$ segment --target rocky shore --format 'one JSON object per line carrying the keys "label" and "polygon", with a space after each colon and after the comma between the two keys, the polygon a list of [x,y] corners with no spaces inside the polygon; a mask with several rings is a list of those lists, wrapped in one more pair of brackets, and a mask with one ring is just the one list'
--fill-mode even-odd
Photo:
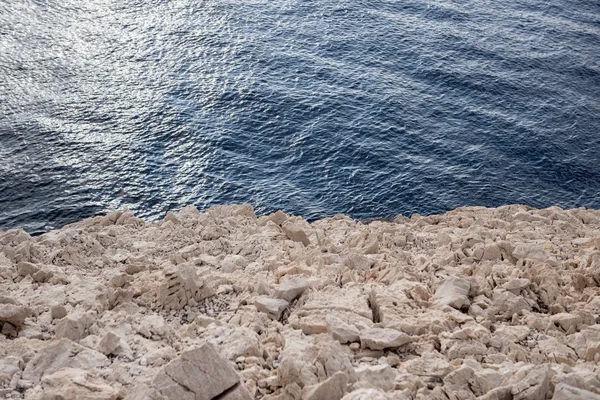
{"label": "rocky shore", "polygon": [[258,218],[250,205],[212,207],[203,214],[191,206],[158,222],[146,223],[127,211],[89,219],[34,238],[19,229],[0,233],[0,397],[35,399],[169,400],[252,399],[293,400],[426,399],[535,400],[600,399],[600,211],[583,209],[564,210],[556,207],[540,210],[522,206],[460,208],[442,215],[360,223],[342,215],[313,222],[279,212]]}

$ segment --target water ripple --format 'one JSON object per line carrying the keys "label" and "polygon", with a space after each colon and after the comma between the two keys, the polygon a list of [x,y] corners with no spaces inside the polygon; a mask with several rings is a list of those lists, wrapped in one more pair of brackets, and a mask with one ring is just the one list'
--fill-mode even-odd
{"label": "water ripple", "polygon": [[390,217],[398,214],[442,212],[463,205],[495,206],[520,202],[535,206],[600,207],[600,4],[591,0],[547,0],[464,3],[441,0],[314,1],[210,0],[126,0],[114,3],[101,0],[27,0],[0,3],[0,224],[1,228],[23,227],[37,233],[116,208],[129,207],[139,216],[153,219],[190,203],[202,208],[230,202],[251,202],[261,214],[280,209],[312,219],[343,212],[358,218]]}

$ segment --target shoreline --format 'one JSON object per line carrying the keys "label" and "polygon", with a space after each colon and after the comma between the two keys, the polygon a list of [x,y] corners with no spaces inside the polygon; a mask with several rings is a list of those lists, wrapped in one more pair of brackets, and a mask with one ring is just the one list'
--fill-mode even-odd
{"label": "shoreline", "polygon": [[251,205],[214,206],[202,214],[191,205],[156,222],[145,222],[128,211],[90,218],[35,237],[20,230],[0,231],[0,397],[42,399],[58,396],[105,399],[267,399],[288,400],[347,399],[600,399],[600,210],[548,208],[512,205],[497,208],[463,207],[439,215],[400,217],[389,220],[359,221],[340,215],[311,222],[279,212],[257,218]]}

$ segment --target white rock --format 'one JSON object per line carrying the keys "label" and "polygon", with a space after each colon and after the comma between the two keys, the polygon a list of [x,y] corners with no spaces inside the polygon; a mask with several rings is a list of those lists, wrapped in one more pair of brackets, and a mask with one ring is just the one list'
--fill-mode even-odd
{"label": "white rock", "polygon": [[328,331],[334,339],[338,341],[343,344],[351,342],[356,342],[360,340],[359,331],[355,326],[346,323],[339,318],[333,315],[327,315],[326,318],[327,327]]}
{"label": "white rock", "polygon": [[532,282],[528,279],[521,278],[519,279],[514,279],[509,281],[502,285],[503,288],[512,292],[515,294],[517,294],[522,290],[528,287],[531,283]]}
{"label": "white rock", "polygon": [[115,334],[111,332],[107,332],[102,338],[97,345],[96,350],[106,355],[109,355],[116,351],[120,346],[120,337]]}
{"label": "white rock", "polygon": [[376,350],[381,350],[389,348],[397,348],[411,342],[411,338],[406,334],[392,329],[380,328],[371,328],[360,331],[360,335],[361,347]]}
{"label": "white rock", "polygon": [[156,315],[147,315],[143,317],[138,327],[137,331],[144,337],[151,338],[155,335],[161,337],[167,335],[168,328],[165,321],[163,317]]}
{"label": "white rock", "polygon": [[600,394],[595,393],[568,385],[563,383],[559,383],[555,388],[554,393],[552,400],[600,400]]}
{"label": "white rock", "polygon": [[566,331],[569,331],[571,328],[576,329],[578,325],[582,323],[582,318],[576,315],[571,314],[567,313],[560,313],[552,316],[552,321],[556,324],[560,325],[560,327]]}
{"label": "white rock", "polygon": [[22,370],[23,359],[14,356],[10,356],[5,358],[0,358],[0,387],[8,386],[12,379],[14,375]]}
{"label": "white rock", "polygon": [[248,328],[242,327],[234,328],[228,325],[227,326],[215,327],[204,333],[204,337],[207,338],[210,336],[215,339],[208,339],[217,346],[221,355],[229,360],[235,360],[239,357],[262,357],[264,350],[260,337],[256,332]]}
{"label": "white rock", "polygon": [[350,383],[356,382],[356,375],[349,359],[349,353],[337,342],[332,340],[328,335],[324,335],[316,337],[303,335],[298,329],[285,332],[284,348],[279,357],[279,365],[277,373],[281,384],[285,387],[296,385],[302,387],[319,383],[339,371],[344,372],[348,377]]}
{"label": "white rock", "polygon": [[304,228],[297,223],[292,222],[288,221],[283,223],[282,227],[283,231],[289,239],[301,243],[305,246],[310,246],[310,240]]}
{"label": "white rock", "polygon": [[291,302],[300,296],[305,292],[308,287],[308,281],[303,278],[292,278],[276,286],[273,293],[274,297],[284,300],[288,302]]}
{"label": "white rock", "polygon": [[61,338],[67,338],[73,341],[78,341],[86,336],[86,327],[83,319],[78,316],[67,316],[59,321],[56,326],[55,332],[56,337]]}
{"label": "white rock", "polygon": [[468,299],[468,295],[470,288],[470,282],[466,279],[455,276],[449,276],[441,283],[439,285],[434,296],[434,301],[440,304],[449,305],[457,309],[461,309],[470,305],[470,300]]}
{"label": "white rock", "polygon": [[305,386],[302,392],[302,400],[339,400],[344,396],[348,382],[348,376],[343,372],[337,372],[324,381],[315,385]]}
{"label": "white rock", "polygon": [[227,255],[220,264],[224,272],[231,273],[237,270],[245,268],[249,264],[248,260],[244,257],[239,255]]}
{"label": "white rock", "polygon": [[0,324],[7,322],[14,326],[18,328],[22,327],[22,326],[26,319],[32,315],[32,310],[28,307],[20,305],[10,304],[0,304]]}
{"label": "white rock", "polygon": [[44,376],[55,372],[64,367],[79,368],[88,371],[104,366],[109,361],[106,357],[97,351],[83,347],[75,343],[68,339],[64,338],[52,342],[38,352],[27,364],[23,373],[23,379],[37,383]]}
{"label": "white rock", "polygon": [[540,245],[533,243],[523,243],[516,246],[512,254],[514,258],[521,259],[528,259],[541,262],[546,262],[551,265],[556,265],[556,258],[550,256]]}
{"label": "white rock", "polygon": [[38,400],[55,399],[115,400],[119,398],[119,390],[109,384],[101,378],[81,369],[75,368],[63,368],[55,372],[47,375],[42,378],[43,393]]}
{"label": "white rock", "polygon": [[426,352],[418,358],[404,362],[404,367],[410,373],[421,376],[429,376],[438,378],[442,378],[452,371],[452,367],[445,357],[436,352]]}
{"label": "white rock", "polygon": [[63,318],[68,315],[66,308],[62,305],[55,305],[51,307],[51,315],[53,319],[59,319]]}
{"label": "white rock", "polygon": [[511,377],[509,382],[512,386],[511,391],[514,400],[544,400],[548,391],[549,383],[549,375],[550,371],[547,365],[545,366],[539,366],[529,365],[522,368]]}
{"label": "white rock", "polygon": [[186,306],[192,298],[196,303],[214,295],[214,290],[203,280],[198,277],[195,268],[190,265],[183,264],[183,265],[172,266],[164,270],[164,282],[158,287],[157,294],[157,301],[166,309],[180,310]]}
{"label": "white rock", "polygon": [[[385,392],[377,389],[367,388],[362,388],[353,391],[345,395],[341,400],[390,400],[390,397],[387,396]],[[394,397],[394,400],[405,400],[399,397],[398,398]]]}
{"label": "white rock", "polygon": [[375,260],[357,253],[350,253],[344,257],[344,265],[351,269],[360,270],[364,271],[368,270],[375,264]]}
{"label": "white rock", "polygon": [[[152,382],[153,387],[167,400],[210,400],[241,384],[239,376],[228,362],[220,357],[214,345],[207,343],[198,348],[184,352],[179,357],[172,361],[160,370]],[[249,395],[245,399],[252,400]]]}
{"label": "white rock", "polygon": [[367,383],[369,387],[382,390],[386,392],[391,390],[395,387],[396,371],[388,365],[366,366],[367,365],[356,368],[355,370],[358,376],[358,380],[357,385],[359,385],[363,382]]}
{"label": "white rock", "polygon": [[283,312],[289,304],[287,301],[280,299],[274,299],[267,297],[262,296],[255,299],[255,306],[257,311],[265,313],[273,320],[279,320]]}

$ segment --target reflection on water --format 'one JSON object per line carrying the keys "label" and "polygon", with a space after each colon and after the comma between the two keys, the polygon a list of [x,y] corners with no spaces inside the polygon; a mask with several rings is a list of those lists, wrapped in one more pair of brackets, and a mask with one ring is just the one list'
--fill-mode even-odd
{"label": "reflection on water", "polygon": [[519,202],[541,207],[551,205],[600,207],[600,162],[589,162],[600,149],[600,63],[600,6],[592,1],[546,1],[463,4],[447,1],[297,1],[91,0],[0,2],[0,227],[41,231],[115,208],[129,207],[140,217],[155,218],[190,203],[200,207],[232,202],[251,202],[261,213],[281,209],[312,218],[343,212],[359,218],[384,217],[399,214],[441,212],[461,205],[497,205]]}

